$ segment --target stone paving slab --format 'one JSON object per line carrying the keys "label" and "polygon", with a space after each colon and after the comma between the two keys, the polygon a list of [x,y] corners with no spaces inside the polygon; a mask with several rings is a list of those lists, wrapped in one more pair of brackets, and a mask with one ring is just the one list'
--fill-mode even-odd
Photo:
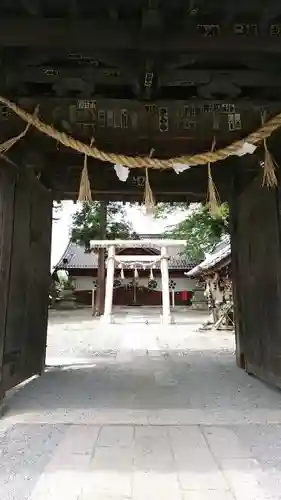
{"label": "stone paving slab", "polygon": [[[198,328],[205,317],[190,310],[180,324],[168,327],[154,325],[125,325],[120,315],[120,324],[101,327],[99,323],[88,316],[89,311],[51,316],[48,343],[48,367],[43,377],[34,379],[12,394],[7,401],[9,411],[0,421],[0,500],[151,500],[247,500],[281,500],[281,399],[280,392],[247,375],[236,367],[234,356],[234,338],[231,332],[199,332]],[[150,319],[156,315],[150,310]]]}
{"label": "stone paving slab", "polygon": [[[208,427],[194,426],[102,426],[76,425],[59,427],[27,424],[8,428],[5,432],[0,434],[1,455],[0,468],[0,482],[1,500],[46,500],[58,500],[62,498],[69,498],[74,500],[103,499],[148,499],[152,498],[195,499],[208,500],[219,499],[281,500],[280,482],[280,468],[264,467],[257,456],[250,458],[237,458],[237,448],[230,447],[226,453],[217,453],[217,443],[206,439],[209,431]],[[240,440],[236,428],[228,428],[227,432],[230,442],[235,442],[238,448],[250,456],[252,452],[249,446]],[[223,427],[216,427],[215,432],[219,435],[225,437],[227,430]],[[272,476],[275,470],[275,484]]]}

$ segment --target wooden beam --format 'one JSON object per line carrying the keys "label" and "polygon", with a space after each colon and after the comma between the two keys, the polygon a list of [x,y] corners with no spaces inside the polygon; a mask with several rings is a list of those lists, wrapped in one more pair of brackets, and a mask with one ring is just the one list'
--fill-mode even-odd
{"label": "wooden beam", "polygon": [[[126,99],[108,98],[100,96],[93,96],[87,95],[74,97],[56,97],[41,95],[37,96],[33,95],[28,96],[20,94],[16,95],[6,96],[18,104],[29,112],[34,112],[34,108],[38,105],[44,114],[50,115],[54,109],[67,110],[70,106],[74,106],[81,110],[87,111],[86,103],[94,103],[97,109],[126,109],[138,112],[141,110],[146,111],[147,107],[168,107],[170,111],[174,109],[177,111],[182,106],[186,106],[190,108],[195,107],[198,115],[206,115],[221,111],[215,109],[215,106],[234,106],[234,110],[225,111],[224,114],[235,112],[243,112],[260,111],[260,108],[268,107],[268,113],[280,112],[281,108],[281,100],[273,100],[254,98],[248,100],[238,99],[205,99],[201,98],[197,99],[158,99],[148,103],[146,102],[142,103],[136,99]],[[9,120],[16,115],[10,112]],[[203,109],[207,107],[211,108],[208,112]]]}
{"label": "wooden beam", "polygon": [[[144,248],[151,245],[154,247],[177,247],[182,246],[184,249],[186,246],[186,240],[164,239],[155,239],[154,238],[152,242],[150,238],[139,240],[126,240],[122,239],[108,240],[104,239],[102,240],[91,240],[90,245],[91,249],[95,248],[112,246],[116,247],[125,248]],[[138,259],[143,262],[149,262],[155,260],[161,260],[161,255],[149,255],[151,256],[143,255],[117,255],[114,259],[118,262],[133,262]]]}
{"label": "wooden beam", "polygon": [[63,47],[70,51],[85,50],[90,51],[94,49],[125,50],[135,49],[142,50],[148,53],[172,53],[181,51],[196,52],[204,51],[209,54],[220,51],[226,54],[239,52],[244,53],[266,54],[270,53],[281,54],[280,36],[246,36],[224,35],[215,37],[209,36],[203,36],[197,33],[181,32],[166,33],[165,29],[161,32],[157,31],[148,32],[137,29],[133,26],[132,31],[128,30],[128,24],[122,23],[99,22],[92,20],[39,19],[33,20],[1,17],[0,22],[0,46],[16,47],[59,48]]}
{"label": "wooden beam", "polygon": [[[76,110],[79,110],[79,100],[57,99],[18,99],[19,106],[33,113],[36,104],[40,104],[40,115],[43,121],[54,125],[58,130],[65,131],[83,142],[89,142],[94,133],[97,146],[106,150],[131,155],[147,155],[152,146],[155,150],[155,156],[170,157],[209,150],[213,137],[213,114],[217,105],[212,101],[159,101],[155,106],[167,106],[169,114],[169,132],[160,133],[157,115],[152,117],[147,112],[144,104],[136,101],[100,100],[94,101],[97,111],[102,110],[104,114],[109,110],[115,110],[117,117],[121,109],[127,109],[129,119],[136,114],[138,120],[136,130],[129,120],[129,127],[121,129],[110,126],[106,127],[101,126],[98,120],[93,128],[93,115],[86,109],[82,110],[83,116],[79,119],[80,114],[76,115]],[[234,104],[224,104],[229,111],[220,114],[220,128],[216,132],[217,147],[223,147],[259,128],[261,108],[268,108],[268,116],[277,114],[281,109],[281,103],[250,103],[244,103],[236,100]],[[67,150],[62,146],[57,147],[56,142],[31,128],[25,138],[17,143],[17,147],[27,150],[45,154],[54,153],[63,153]],[[0,117],[0,143],[20,133],[24,129],[24,124],[15,114]],[[241,114],[241,127],[237,130],[229,130],[228,113],[236,113]],[[185,128],[182,117],[185,110],[185,104],[188,112],[195,111],[196,115],[189,118],[196,127],[191,130]],[[74,108],[75,113],[70,113],[69,104]],[[70,157],[70,162],[76,162]],[[77,153],[78,163],[80,157]],[[204,102],[209,102],[205,107]],[[278,132],[273,136],[279,136]]]}
{"label": "wooden beam", "polygon": [[[18,81],[22,82],[54,83],[60,81],[61,79],[66,80],[76,78],[84,80],[87,82],[96,83],[104,83],[124,85],[134,81],[135,76],[127,70],[115,68],[95,68],[84,65],[68,68],[61,65],[55,64],[53,68],[45,67],[43,62],[36,66],[25,66],[24,69],[20,63],[16,67],[12,62],[11,70],[7,70],[5,77],[8,84],[17,85]],[[13,81],[16,77],[17,81]]]}
{"label": "wooden beam", "polygon": [[221,80],[223,71],[223,77],[224,81],[229,81],[242,87],[246,86],[257,87],[279,87],[281,84],[281,74],[275,70],[270,71],[267,69],[263,70],[265,71],[248,69],[246,70],[224,70],[222,61],[220,70],[195,70],[189,69],[164,71],[159,75],[158,84],[160,86],[190,86],[202,84],[207,84],[217,79]]}
{"label": "wooden beam", "polygon": [[[22,63],[16,64],[11,60],[11,68],[5,71],[5,85],[7,88],[16,89],[24,83],[36,82],[37,83],[58,84],[61,82],[66,84],[66,90],[72,86],[77,86],[77,82],[85,82],[85,84],[114,85],[133,85],[139,77],[139,68],[99,68],[94,68],[87,65],[81,65],[68,68],[63,66],[63,63],[59,64],[54,64],[52,68],[44,67],[43,63],[33,66],[28,66],[22,67]],[[243,87],[263,87],[270,88],[281,87],[281,73],[275,70],[269,71],[265,69],[264,71],[258,71],[249,69],[245,70],[224,70],[222,61],[221,66],[221,70],[189,70],[191,69],[178,70],[160,71],[158,76],[157,87],[188,87],[207,84],[214,81],[221,82],[223,73],[223,81]]]}
{"label": "wooden beam", "polygon": [[[134,193],[128,192],[124,193],[108,191],[96,191],[92,190],[92,195],[95,201],[109,201],[131,203],[143,204],[143,194],[138,193]],[[206,198],[205,193],[200,196],[196,192],[194,195],[183,193],[185,194],[177,193],[161,193],[157,195],[156,203],[164,202],[168,203],[172,201],[180,203],[186,203],[187,205],[190,203],[195,203],[199,201],[204,201]],[[62,191],[56,190],[58,191],[53,191],[53,196],[58,200],[66,200],[77,201],[77,191],[73,190],[66,190]]]}
{"label": "wooden beam", "polygon": [[[186,171],[179,175],[172,171],[167,172],[159,171],[151,171],[149,175],[151,187],[156,200],[159,201],[184,201],[188,202],[205,201],[207,196],[207,169],[203,167],[195,167]],[[124,183],[118,179],[112,166],[106,164],[94,167],[89,164],[88,169],[89,177],[94,199],[100,199],[134,201],[142,202],[144,197],[145,172],[141,169],[135,169],[131,170],[128,180]],[[52,188],[57,194],[55,195],[63,199],[62,192],[68,198],[77,199],[80,182],[82,163],[79,168],[68,170],[64,170],[61,164],[57,164],[56,172],[47,167],[43,174],[50,178],[52,184]],[[221,164],[214,165],[212,170],[213,178],[222,200],[227,200],[231,193],[231,177],[237,161],[230,160]],[[258,171],[257,162],[255,170],[247,170],[247,160],[239,159],[245,170],[244,174],[247,183],[254,178]]]}

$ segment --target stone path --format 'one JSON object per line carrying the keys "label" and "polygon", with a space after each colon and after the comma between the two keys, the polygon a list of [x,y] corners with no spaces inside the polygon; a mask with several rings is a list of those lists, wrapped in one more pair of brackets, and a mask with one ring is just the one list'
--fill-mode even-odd
{"label": "stone path", "polygon": [[[48,367],[43,377],[34,379],[8,397],[9,411],[0,422],[0,500],[148,500],[152,499],[195,500],[281,500],[281,397],[280,392],[247,375],[235,366],[233,334],[228,332],[199,332],[198,328],[204,319],[202,315],[191,311],[178,314],[176,326],[164,327],[156,324],[157,316],[151,309],[147,316],[138,310],[134,315],[134,322],[128,321],[124,315],[117,315],[117,323],[108,327],[102,326],[90,317],[88,312],[51,314],[47,353]],[[143,322],[148,316],[149,325]]]}

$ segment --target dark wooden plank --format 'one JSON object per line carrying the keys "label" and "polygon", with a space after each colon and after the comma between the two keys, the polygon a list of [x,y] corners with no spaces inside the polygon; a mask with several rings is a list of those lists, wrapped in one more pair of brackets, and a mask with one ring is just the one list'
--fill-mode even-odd
{"label": "dark wooden plank", "polygon": [[[265,106],[269,106],[268,111],[274,113],[280,112],[281,102],[276,99],[272,100],[265,98],[258,99],[254,96],[250,99],[244,100],[240,98],[210,99],[197,98],[189,99],[190,98],[182,99],[163,98],[147,102],[141,102],[136,98],[132,98],[120,99],[112,97],[106,97],[99,95],[91,96],[90,94],[84,95],[70,96],[64,95],[60,97],[44,95],[37,96],[24,94],[20,93],[10,98],[29,112],[34,112],[35,106],[40,105],[40,117],[52,115],[53,111],[61,111],[68,110],[70,106],[74,106],[81,112],[88,113],[89,120],[93,118],[93,114],[87,111],[87,102],[91,102],[96,104],[96,108],[114,110],[126,109],[137,112],[146,111],[146,106],[156,106],[156,112],[159,107],[167,107],[176,113],[181,110],[183,106],[196,107],[196,116],[208,116],[212,117],[213,111],[220,112],[226,116],[228,115],[228,111],[216,111],[214,107],[221,107],[227,105],[234,105],[236,113],[255,111],[257,114],[256,118],[258,118],[258,114]],[[1,119],[4,123],[8,123],[7,116]],[[14,116],[11,111],[9,120]],[[76,68],[72,72],[75,76]],[[17,66],[12,69],[16,70]],[[208,105],[209,111],[207,109]]]}
{"label": "dark wooden plank", "polygon": [[28,273],[26,263],[28,261],[29,245],[30,209],[30,186],[25,176],[19,175],[16,187],[15,200],[14,225],[11,258],[11,278],[9,300],[9,310],[7,320],[7,334],[5,350],[7,352],[20,348],[19,339],[19,335],[25,323],[25,304],[26,290],[28,279]]}
{"label": "dark wooden plank", "polygon": [[239,244],[239,231],[238,225],[239,205],[237,205],[237,201],[242,174],[241,169],[237,169],[237,172],[233,172],[232,185],[232,194],[229,205],[230,211],[230,222],[231,244],[231,263],[232,283],[234,307],[235,329],[236,353],[236,362],[239,367],[243,369],[245,368],[245,358],[243,340],[243,327],[242,306],[241,297],[242,293],[241,286],[238,260]]}
{"label": "dark wooden plank", "polygon": [[103,22],[93,20],[47,19],[39,18],[35,20],[0,17],[0,42],[1,46],[18,47],[25,47],[29,46],[55,48],[65,47],[69,52],[83,49],[88,51],[93,49],[126,50],[131,47],[148,53],[163,52],[170,53],[182,51],[192,52],[203,51],[210,53],[219,51],[235,53],[240,52],[245,54],[252,53],[259,54],[274,53],[281,53],[280,37],[263,36],[265,37],[249,36],[222,35],[218,37],[203,36],[197,33],[175,32],[170,33],[165,30],[158,32],[154,30],[149,32],[138,29],[134,26],[128,29],[128,24]]}
{"label": "dark wooden plank", "polygon": [[10,267],[10,263],[13,229],[14,195],[15,197],[15,173],[11,168],[1,164],[0,167],[0,402],[4,394],[4,389],[2,377],[2,370],[5,338],[7,309],[9,289]]}
{"label": "dark wooden plank", "polygon": [[19,174],[17,180],[15,194],[13,237],[11,251],[11,266],[9,290],[5,341],[3,365],[3,381],[5,390],[7,390],[23,380],[24,380],[23,369],[23,354],[26,332],[26,304],[28,281],[29,277],[27,264],[29,257],[30,212],[30,185],[25,175]]}
{"label": "dark wooden plank", "polygon": [[15,194],[15,202],[13,232],[11,251],[11,270],[9,278],[9,290],[3,362],[3,390],[5,391],[31,376],[42,372],[44,368],[47,328],[48,299],[50,272],[50,260],[52,213],[52,199],[50,194],[30,172],[22,171],[18,178]]}
{"label": "dark wooden plank", "polygon": [[[194,167],[178,175],[173,170],[169,171],[153,170],[149,171],[149,176],[151,187],[157,201],[164,199],[168,201],[185,200],[192,202],[201,201],[205,202],[207,194],[207,171],[206,167]],[[88,170],[90,182],[94,197],[98,199],[110,199],[111,195],[114,199],[143,201],[145,173],[142,169],[132,169],[127,181],[123,183],[118,179],[112,166],[103,165],[91,167],[90,161]],[[80,181],[82,167],[71,170],[65,175],[62,164],[57,163],[58,167],[50,179],[53,189],[61,199],[68,198],[77,199]],[[212,170],[214,181],[219,192],[221,199],[229,199],[231,192],[231,175],[235,167],[230,160],[224,164],[219,163],[213,166]],[[257,173],[250,170],[245,173],[245,182],[250,182]],[[46,176],[50,175],[46,168]],[[248,163],[244,162],[245,166],[245,171]],[[55,162],[51,163],[55,166]]]}
{"label": "dark wooden plank", "polygon": [[[39,63],[35,66],[31,66],[23,67],[21,62],[17,65],[14,63],[9,71],[7,68],[6,77],[7,87],[16,89],[24,83],[36,82],[37,83],[54,84],[58,82],[63,81],[70,83],[70,79],[77,78],[89,84],[85,87],[89,93],[94,91],[93,84],[122,85],[134,84],[139,75],[140,68],[135,68],[133,64],[127,68],[120,65],[113,69],[92,67],[82,63],[80,65],[69,67],[65,66],[65,60],[60,63],[54,64],[55,69],[45,70]],[[165,70],[159,71],[159,77],[157,83],[157,87],[187,87],[201,85],[209,83],[211,77],[214,80],[221,79],[221,74],[223,70],[225,80],[228,79],[234,84],[244,87],[262,87],[273,88],[280,87],[281,83],[281,75],[276,71],[270,71],[266,69],[262,71],[248,69],[246,70],[226,70],[222,61],[220,69],[210,71],[206,70],[172,70],[165,72]]]}
{"label": "dark wooden plank", "polygon": [[281,311],[280,307],[281,295],[281,248],[279,202],[279,189],[268,190],[261,187],[260,177],[238,195],[235,214],[236,222],[233,257],[234,277],[236,288],[236,307],[238,311],[238,351],[243,354],[247,371],[263,378],[276,385],[281,386],[281,339],[280,335],[281,323]]}
{"label": "dark wooden plank", "polygon": [[25,365],[26,375],[35,374],[40,374],[44,370],[47,333],[48,303],[48,299],[50,284],[50,264],[51,242],[52,216],[52,198],[50,192],[40,184],[40,182],[33,178],[31,183],[32,187],[30,229],[30,241],[28,267],[29,281],[27,296],[27,327],[25,343]]}

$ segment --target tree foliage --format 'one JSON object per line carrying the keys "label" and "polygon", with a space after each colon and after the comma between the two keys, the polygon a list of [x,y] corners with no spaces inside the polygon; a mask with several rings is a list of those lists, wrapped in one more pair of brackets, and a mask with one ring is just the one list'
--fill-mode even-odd
{"label": "tree foliage", "polygon": [[73,216],[71,230],[71,240],[89,249],[90,241],[94,239],[103,239],[103,238],[111,240],[118,238],[123,239],[127,239],[134,236],[132,226],[128,220],[126,220],[126,214],[123,205],[120,203],[108,202],[106,209],[105,232],[103,235],[103,225],[101,211],[101,202],[94,202],[92,203],[83,203],[82,205]]}
{"label": "tree foliage", "polygon": [[[186,240],[186,251],[189,257],[197,261],[203,260],[206,253],[212,252],[217,243],[220,241],[223,236],[229,233],[229,227],[228,220],[229,214],[228,205],[226,204],[221,205],[220,210],[217,216],[211,216],[207,206],[199,205],[195,206],[193,210],[190,210],[185,219],[177,224],[169,228],[165,233],[165,237]],[[162,214],[165,214],[165,207],[162,207]],[[168,206],[168,213],[170,212],[170,208]]]}
{"label": "tree foliage", "polygon": [[157,204],[154,216],[156,219],[165,218],[174,215],[175,211],[177,212],[182,211],[187,211],[188,209],[188,204],[183,202],[182,203],[174,202],[164,203],[166,202],[161,202]]}

